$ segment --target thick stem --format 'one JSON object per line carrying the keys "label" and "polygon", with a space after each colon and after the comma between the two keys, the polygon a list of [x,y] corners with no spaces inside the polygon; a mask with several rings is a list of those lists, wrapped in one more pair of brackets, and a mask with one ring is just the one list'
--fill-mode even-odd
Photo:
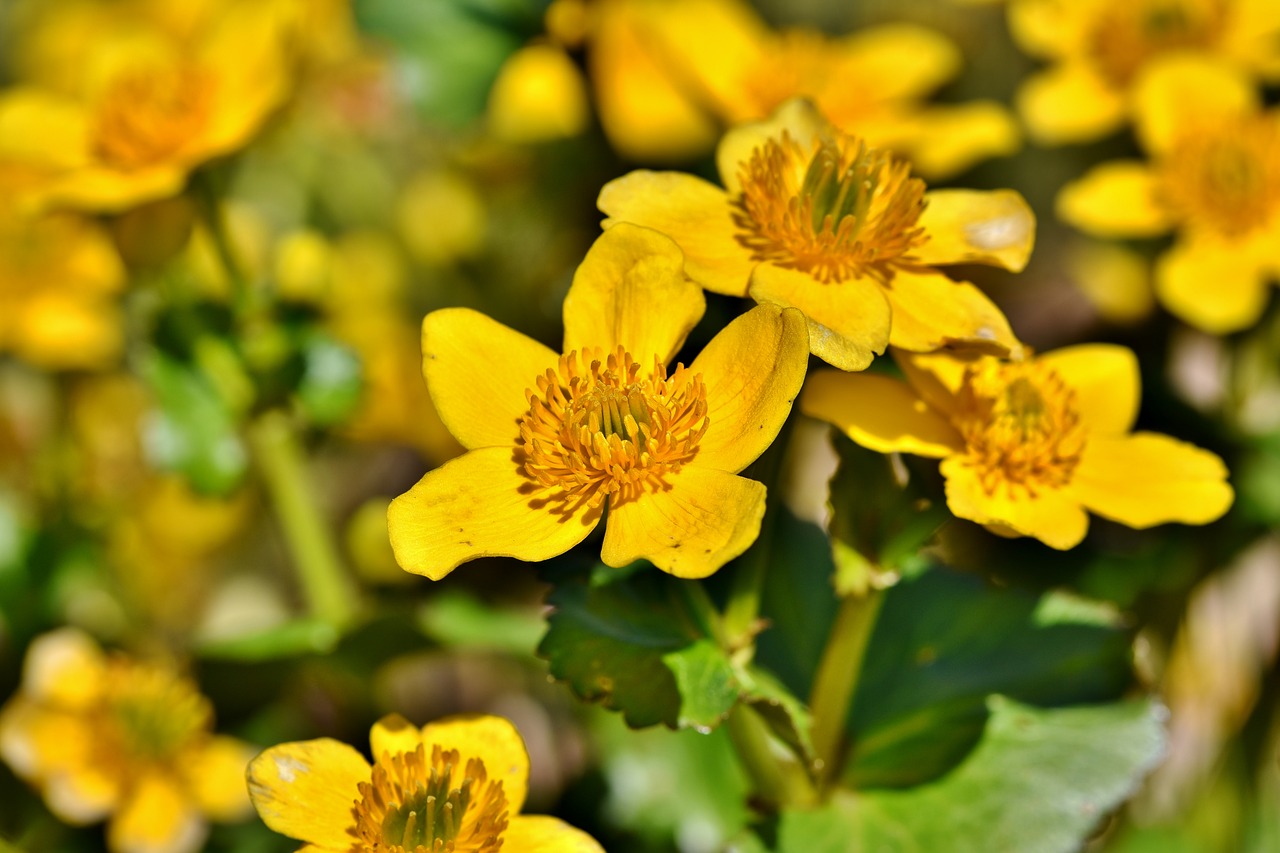
{"label": "thick stem", "polygon": [[801,807],[813,804],[816,800],[815,793],[806,772],[799,763],[780,754],[773,748],[767,725],[751,707],[740,704],[730,714],[725,724],[740,762],[752,781],[756,798],[773,810],[783,807]]}

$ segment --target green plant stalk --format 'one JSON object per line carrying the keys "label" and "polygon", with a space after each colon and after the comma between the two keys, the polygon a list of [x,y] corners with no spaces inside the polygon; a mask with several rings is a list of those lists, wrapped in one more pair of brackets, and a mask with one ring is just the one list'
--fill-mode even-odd
{"label": "green plant stalk", "polygon": [[773,748],[768,727],[755,710],[744,704],[738,704],[730,714],[725,724],[738,758],[752,783],[756,798],[772,809],[809,806],[816,802],[816,795],[807,773],[798,762],[786,758]]}
{"label": "green plant stalk", "polygon": [[248,278],[232,243],[224,211],[210,173],[206,170],[198,170],[191,175],[190,189],[205,224],[218,259],[232,287],[233,305],[238,315],[242,316],[249,311],[251,300]]}

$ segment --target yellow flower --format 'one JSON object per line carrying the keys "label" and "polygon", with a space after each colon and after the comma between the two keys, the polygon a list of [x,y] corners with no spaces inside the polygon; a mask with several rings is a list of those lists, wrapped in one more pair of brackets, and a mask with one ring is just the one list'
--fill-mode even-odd
{"label": "yellow flower", "polygon": [[1022,197],[1014,191],[931,190],[894,157],[830,126],[807,101],[790,101],[769,122],[739,127],[724,136],[717,153],[724,190],[687,173],[636,171],[605,186],[598,201],[608,227],[628,221],[669,234],[684,250],[688,274],[712,292],[752,296],[757,302],[797,307],[808,316],[811,352],[833,365],[849,371],[863,368],[887,345],[925,352],[949,345],[976,346],[1003,353],[1017,344],[1001,311],[973,285],[948,279],[932,267],[960,263],[986,263],[1017,271],[1026,264],[1034,238],[1034,217]]}
{"label": "yellow flower", "polygon": [[1152,158],[1150,164],[1132,160],[1106,162],[1063,190],[1058,199],[1058,215],[1077,227],[1104,237],[1144,237],[1178,229],[1175,245],[1159,260],[1155,273],[1156,295],[1167,308],[1188,322],[1215,334],[1249,327],[1259,319],[1268,299],[1267,279],[1280,275],[1280,110],[1262,111],[1257,93],[1246,75],[1229,67],[1194,58],[1168,60],[1144,79],[1135,96],[1139,137]]}
{"label": "yellow flower", "polygon": [[284,744],[267,749],[250,764],[248,775],[250,794],[263,821],[276,832],[306,842],[305,853],[413,853],[420,850],[460,853],[603,853],[603,848],[587,834],[553,817],[520,814],[528,788],[529,760],[521,735],[507,719],[490,716],[454,717],[416,728],[398,715],[389,715],[374,725],[371,732],[372,766],[354,748],[330,738]]}
{"label": "yellow flower", "polygon": [[535,43],[519,49],[504,64],[491,89],[487,111],[489,129],[498,139],[515,144],[535,143],[578,135],[586,128],[589,114],[586,90],[580,73],[570,57],[558,46]]}
{"label": "yellow flower", "polygon": [[1096,344],[1071,347],[1018,362],[986,357],[965,361],[943,354],[923,355],[899,354],[909,384],[886,376],[825,371],[812,376],[801,400],[801,411],[834,424],[859,444],[880,452],[902,452],[941,459],[948,505],[956,516],[981,523],[1002,534],[1032,536],[1057,549],[1069,549],[1081,541],[1088,527],[1087,510],[1138,529],[1172,521],[1201,525],[1222,516],[1234,498],[1223,463],[1216,455],[1164,435],[1147,432],[1130,433],[1139,405],[1139,371],[1132,352],[1120,346]]}
{"label": "yellow flower", "polygon": [[1051,67],[1025,81],[1017,96],[1018,107],[1032,135],[1045,144],[1092,141],[1119,128],[1131,114],[1133,88],[1145,69],[1166,57],[1190,53],[1230,62],[1242,71],[1269,80],[1280,79],[1280,4],[1269,0],[1014,0],[1009,5],[1010,25],[1015,39],[1026,52],[1049,59]]}
{"label": "yellow flower", "polygon": [[757,537],[764,508],[765,486],[736,475],[774,440],[802,383],[807,363],[805,323],[799,312],[761,306],[732,321],[689,366],[666,367],[706,309],[701,289],[684,276],[679,248],[661,234],[632,226],[619,226],[601,235],[579,268],[564,304],[564,356],[470,309],[446,309],[428,314],[423,323],[423,370],[441,420],[469,451],[428,474],[390,505],[389,536],[401,567],[437,580],[466,560],[501,555],[535,562],[561,554],[583,540],[609,511],[601,558],[613,567],[644,559],[679,577],[704,577],[743,552]]}
{"label": "yellow flower", "polygon": [[85,633],[66,627],[36,639],[28,649],[20,691],[0,711],[0,754],[16,773],[39,787],[49,808],[68,824],[88,824],[109,816],[108,848],[119,853],[179,853],[201,849],[209,820],[240,820],[250,808],[243,781],[244,769],[253,753],[247,745],[233,738],[211,734],[212,708],[193,683],[165,667],[141,663],[119,655],[107,656]]}

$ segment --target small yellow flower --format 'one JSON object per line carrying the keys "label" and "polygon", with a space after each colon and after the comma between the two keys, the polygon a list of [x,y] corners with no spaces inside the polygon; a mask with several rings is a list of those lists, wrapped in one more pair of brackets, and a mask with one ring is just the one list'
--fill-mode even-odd
{"label": "small yellow flower", "polygon": [[201,848],[209,820],[240,820],[250,810],[242,776],[253,751],[237,739],[211,734],[212,707],[189,680],[164,667],[140,663],[120,655],[107,656],[85,633],[67,627],[36,639],[29,647],[20,690],[0,711],[0,755],[17,774],[39,787],[50,810],[70,824],[87,824],[109,817],[108,848],[116,853],[187,853]]}
{"label": "small yellow flower", "polygon": [[1189,53],[1229,62],[1242,71],[1266,80],[1280,79],[1280,4],[1267,0],[1012,0],[1009,6],[1010,25],[1015,39],[1026,52],[1046,58],[1052,66],[1027,80],[1017,95],[1018,106],[1033,136],[1043,143],[1054,144],[1090,141],[1118,129],[1129,117],[1134,86],[1146,69],[1167,57]]}
{"label": "small yellow flower", "polygon": [[690,174],[637,171],[605,185],[598,200],[608,228],[625,221],[647,226],[671,236],[684,250],[688,274],[712,292],[752,296],[757,302],[797,307],[808,316],[811,352],[845,371],[862,369],[889,344],[914,351],[930,351],[947,345],[974,346],[1004,353],[1017,344],[1001,311],[972,284],[949,280],[933,267],[961,263],[986,263],[1017,271],[1026,265],[1034,238],[1034,216],[1020,195],[1012,191],[931,190],[890,153],[831,127],[807,101],[790,101],[768,122],[736,128],[722,139],[717,154],[724,190]]}
{"label": "small yellow flower", "polygon": [[396,714],[376,722],[371,731],[372,767],[353,747],[327,738],[270,747],[251,763],[248,773],[250,795],[263,821],[276,832],[306,842],[306,853],[444,853],[604,853],[599,844],[585,833],[553,817],[520,814],[528,789],[529,759],[519,732],[507,719],[489,716],[453,717],[417,728]]}
{"label": "small yellow flower", "polygon": [[1071,347],[1020,362],[987,357],[966,361],[944,354],[898,354],[909,384],[886,376],[825,371],[812,376],[801,399],[801,411],[834,424],[859,444],[880,452],[902,452],[941,459],[948,505],[956,516],[981,523],[1002,534],[1032,536],[1057,549],[1073,548],[1086,535],[1089,511],[1138,529],[1172,521],[1199,525],[1215,520],[1229,508],[1233,498],[1223,463],[1216,455],[1164,435],[1146,432],[1130,433],[1139,406],[1139,372],[1132,352],[1120,346],[1095,344]]}
{"label": "small yellow flower", "polygon": [[586,128],[589,116],[587,93],[579,70],[567,53],[556,45],[536,43],[520,48],[504,64],[490,92],[487,110],[488,126],[495,137],[509,143],[526,144],[576,136]]}
{"label": "small yellow flower", "polygon": [[704,577],[743,552],[757,537],[766,499],[764,485],[736,475],[762,452],[778,433],[803,382],[808,352],[804,318],[796,311],[760,306],[728,324],[689,366],[666,367],[706,309],[701,289],[683,275],[681,251],[667,238],[647,229],[621,225],[601,235],[578,270],[564,304],[564,356],[472,310],[448,309],[430,313],[423,322],[423,368],[429,390],[444,423],[469,452],[431,472],[390,506],[387,523],[397,560],[404,569],[438,580],[463,562],[482,556],[506,556],[532,561],[549,559],[580,543],[609,514],[601,558],[613,567],[646,558],[663,570],[682,577]]}
{"label": "small yellow flower", "polygon": [[1227,333],[1255,324],[1267,303],[1268,279],[1280,276],[1280,110],[1262,110],[1257,93],[1246,75],[1229,67],[1194,58],[1167,61],[1147,75],[1135,94],[1139,137],[1152,158],[1150,164],[1131,160],[1106,162],[1063,190],[1058,199],[1058,215],[1077,227],[1103,237],[1146,237],[1177,229],[1177,242],[1158,262],[1155,273],[1156,295],[1167,308],[1188,322],[1212,333]]}

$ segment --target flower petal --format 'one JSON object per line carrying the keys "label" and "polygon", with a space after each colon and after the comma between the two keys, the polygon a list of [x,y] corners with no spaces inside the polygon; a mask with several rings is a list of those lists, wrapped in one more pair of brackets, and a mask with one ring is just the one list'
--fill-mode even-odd
{"label": "flower petal", "polygon": [[332,739],[321,739],[283,744],[267,749],[250,763],[247,774],[250,797],[264,823],[274,831],[321,847],[346,850],[352,845],[355,822],[354,805],[359,798],[358,783],[370,781],[371,768],[364,758],[351,746]]}
{"label": "flower petal", "polygon": [[177,780],[160,772],[144,771],[121,810],[112,817],[108,830],[108,846],[115,853],[193,853],[201,848],[208,833],[208,826]]}
{"label": "flower petal", "polygon": [[1056,371],[1066,384],[1074,391],[1082,422],[1091,435],[1122,435],[1130,430],[1137,415],[1140,393],[1140,373],[1137,358],[1128,347],[1106,344],[1084,344],[1065,348],[1040,356],[1039,360]]}
{"label": "flower petal", "polygon": [[1155,306],[1155,298],[1151,262],[1142,254],[1122,245],[1107,241],[1081,239],[1072,243],[1068,249],[1067,266],[1072,283],[1087,297],[1102,318],[1113,323],[1124,325],[1136,323],[1150,315]]}
{"label": "flower petal", "polygon": [[730,196],[735,196],[742,190],[738,172],[750,159],[755,149],[762,146],[770,139],[779,138],[785,132],[805,150],[819,137],[830,132],[831,126],[809,99],[793,98],[782,104],[768,119],[736,126],[725,134],[718,145],[716,159],[722,182]]}
{"label": "flower petal", "polygon": [[33,295],[23,307],[14,330],[12,348],[25,359],[36,364],[56,368],[105,369],[119,359],[124,343],[124,323],[122,315],[114,301],[101,298],[90,298],[63,291],[53,291]]}
{"label": "flower petal", "polygon": [[801,311],[760,305],[730,323],[713,338],[693,362],[689,370],[702,376],[707,392],[709,426],[698,447],[696,465],[737,473],[751,463],[773,442],[786,419],[803,384],[809,356],[807,323]]}
{"label": "flower petal", "polygon": [[120,213],[143,203],[171,197],[180,193],[187,179],[186,169],[167,163],[131,171],[122,171],[98,165],[94,165],[62,173],[39,190],[32,193],[36,204],[40,209],[66,208],[97,213]]}
{"label": "flower petal", "polygon": [[747,250],[736,241],[736,230],[731,217],[729,198],[723,190],[700,178],[678,172],[656,172],[640,170],[632,172],[605,185],[598,198],[598,208],[609,217],[604,223],[606,229],[625,221],[650,228],[673,238],[684,254],[685,272],[707,290],[728,295],[745,295],[750,273],[755,264]]}
{"label": "flower petal", "polygon": [[885,292],[892,309],[891,345],[906,350],[928,352],[944,347],[970,348],[991,354],[1004,354],[1020,346],[1004,315],[987,296],[970,283],[954,281],[936,272],[913,273],[901,270],[896,272]]}
{"label": "flower petal", "polygon": [[212,737],[184,768],[185,785],[193,794],[200,809],[206,817],[216,821],[235,821],[250,813],[252,809],[245,782],[246,769],[255,756],[256,750],[248,744],[236,738],[221,735]]}
{"label": "flower petal", "polygon": [[393,754],[412,752],[422,743],[421,730],[397,712],[385,716],[378,720],[371,729],[370,738],[372,755],[376,762],[385,753]]}
{"label": "flower petal", "polygon": [[651,367],[655,354],[664,365],[673,358],[706,309],[702,288],[684,275],[682,251],[672,239],[656,231],[621,222],[600,235],[577,270],[563,305],[565,335],[563,348],[566,353],[592,346],[603,347],[608,354],[621,345],[642,365]]}
{"label": "flower petal", "polygon": [[798,308],[807,317],[810,352],[832,365],[844,370],[860,370],[869,365],[875,355],[883,353],[890,336],[890,307],[883,288],[872,279],[865,278],[825,284],[805,273],[768,264],[760,264],[751,276],[750,294],[758,303]]}
{"label": "flower petal", "polygon": [[1155,273],[1157,297],[1166,308],[1187,322],[1212,334],[1225,334],[1252,326],[1262,316],[1269,294],[1261,263],[1255,257],[1233,245],[1209,239],[1199,240],[1181,240],[1158,260]]}
{"label": "flower petal", "polygon": [[536,378],[558,363],[558,355],[540,343],[478,312],[463,308],[450,308],[432,312],[424,318],[422,329],[423,372],[432,400],[446,427],[468,449],[514,445],[519,435],[518,420],[530,409],[525,390],[536,386]]}
{"label": "flower petal", "polygon": [[1125,101],[1120,93],[1104,80],[1091,68],[1081,63],[1067,63],[1028,77],[1016,95],[1017,106],[1032,137],[1041,144],[1050,145],[1089,141],[1111,133],[1121,125],[1126,115]]}
{"label": "flower petal", "polygon": [[463,762],[470,758],[478,758],[483,761],[490,779],[502,781],[510,815],[517,815],[526,800],[530,767],[528,754],[523,739],[513,724],[505,718],[485,715],[446,718],[426,725],[421,730],[421,738],[429,757],[434,746],[438,745],[444,750],[457,750]]}
{"label": "flower petal", "polygon": [[52,811],[69,824],[84,825],[101,819],[115,808],[120,794],[119,778],[105,775],[93,758],[96,735],[87,727],[84,713],[59,711],[34,703],[20,695],[0,710],[0,756],[16,774],[42,787],[45,799]]}
{"label": "flower petal", "polygon": [[28,698],[42,703],[65,709],[85,709],[99,703],[106,676],[106,658],[96,641],[83,631],[73,627],[64,627],[37,637],[28,647],[24,664],[22,690]]}
{"label": "flower petal", "polygon": [[1189,128],[1213,125],[1255,112],[1260,105],[1253,79],[1243,69],[1220,60],[1194,55],[1175,55],[1153,64],[1136,81],[1133,93],[1136,131],[1148,153],[1161,153],[1168,150]]}
{"label": "flower petal", "polygon": [[966,369],[981,357],[970,352],[958,353],[947,352],[927,353],[917,353],[901,350],[893,350],[894,359],[903,371],[909,383],[931,407],[949,416],[955,413],[955,396],[962,386]]}
{"label": "flower petal", "polygon": [[608,566],[620,567],[640,559],[647,559],[660,569],[678,577],[704,578],[745,551],[757,539],[765,507],[765,488],[761,483],[718,470],[695,465],[687,466],[666,480],[668,488],[610,507],[601,557]]}
{"label": "flower petal", "polygon": [[508,828],[503,835],[504,846],[521,853],[604,853],[604,848],[588,834],[554,817],[546,816],[518,815],[510,819]]}
{"label": "flower petal", "polygon": [[1111,161],[1096,167],[1079,180],[1069,184],[1058,194],[1055,211],[1060,219],[1086,232],[1103,237],[1142,237],[1155,236],[1166,232],[1173,225],[1168,211],[1157,199],[1156,178],[1148,165],[1141,161]]}
{"label": "flower petal", "polygon": [[1021,147],[1022,135],[1017,121],[1004,105],[991,101],[973,101],[960,104],[939,105],[918,110],[899,123],[896,131],[883,141],[869,133],[874,143],[887,145],[905,152],[917,173],[929,180],[949,177],[991,157],[1011,155]]}
{"label": "flower petal", "polygon": [[83,106],[74,100],[34,87],[14,87],[6,90],[0,101],[0,157],[62,169],[82,167],[89,161],[91,116]]}
{"label": "flower petal", "polygon": [[914,251],[912,257],[927,265],[970,263],[989,264],[1017,272],[1025,267],[1034,244],[1036,223],[1034,215],[1023,197],[1014,190],[981,191],[956,189],[932,191],[926,194],[926,206],[918,222],[928,236],[928,241]]}
{"label": "flower petal", "polygon": [[948,505],[954,515],[994,528],[1001,533],[1008,531],[1036,538],[1053,548],[1064,550],[1072,548],[1082,540],[1088,528],[1088,516],[1075,496],[1066,490],[1041,489],[1033,496],[1020,487],[1014,495],[1006,484],[1001,484],[991,495],[986,492],[975,470],[961,457],[951,457],[941,462],[941,470],[946,480],[945,488]]}
{"label": "flower petal", "polygon": [[438,581],[462,563],[479,557],[502,556],[533,562],[561,555],[583,540],[599,522],[600,511],[560,505],[561,492],[536,485],[520,470],[519,451],[511,447],[473,450],[426,474],[415,486],[392,501],[388,510],[388,530],[397,562],[406,570]]}
{"label": "flower petal", "polygon": [[1011,35],[1022,50],[1031,55],[1049,58],[1060,58],[1079,51],[1081,40],[1085,35],[1091,16],[1086,8],[1079,4],[1060,0],[1018,0],[1008,5],[1008,21]]}
{"label": "flower petal", "polygon": [[961,451],[964,446],[963,440],[947,419],[929,406],[905,383],[886,376],[868,373],[852,374],[822,369],[810,376],[800,401],[801,412],[835,425],[858,444],[881,453],[900,452],[939,458]]}
{"label": "flower petal", "polygon": [[[833,52],[838,58],[833,68],[848,84],[857,81],[857,85],[866,89],[869,96],[884,101],[922,96],[953,78],[961,68],[962,58],[959,50],[950,39],[933,29],[909,23],[892,23],[864,28],[851,35],[832,42]],[[832,121],[839,124],[839,118],[831,114]]]}

